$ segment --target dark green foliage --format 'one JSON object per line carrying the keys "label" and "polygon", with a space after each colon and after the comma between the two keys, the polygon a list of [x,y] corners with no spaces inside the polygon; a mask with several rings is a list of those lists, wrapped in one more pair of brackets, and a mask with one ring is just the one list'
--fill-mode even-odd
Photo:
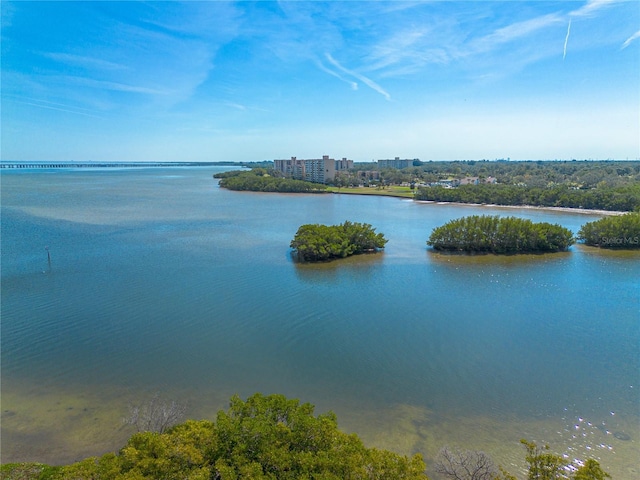
{"label": "dark green foliage", "polygon": [[483,216],[471,216],[453,220],[442,226],[434,229],[426,243],[436,250],[486,253],[509,254],[531,252],[551,252],[564,251],[574,242],[572,232],[563,227],[544,222],[534,223],[529,220],[515,217]]}
{"label": "dark green foliage", "polygon": [[387,242],[383,234],[376,234],[372,225],[346,221],[342,225],[329,226],[317,224],[308,224],[300,226],[289,246],[294,249],[301,260],[312,262],[323,261],[346,257],[352,255],[376,251],[383,248]]}
{"label": "dark green foliage", "polygon": [[635,249],[640,248],[640,211],[619,216],[611,217],[606,217],[599,220],[587,223],[581,227],[576,238],[588,245],[614,249]]}
{"label": "dark green foliage", "polygon": [[[338,430],[336,416],[331,412],[314,417],[314,406],[278,395],[257,394],[244,401],[234,395],[228,411],[218,413],[216,423],[205,421],[189,421],[164,433],[146,432],[135,434],[118,454],[110,453],[98,458],[91,457],[71,465],[57,467],[30,463],[1,465],[0,478],[14,480],[143,480],[150,479],[183,480],[267,480],[343,480],[427,480],[424,463],[419,453],[410,458],[383,450],[366,448],[356,434],[346,434]],[[602,469],[598,461],[590,459],[576,465],[549,451],[549,446],[539,447],[533,442],[521,440],[526,450],[527,480],[605,480],[612,477]],[[490,457],[482,452],[445,448],[438,457],[434,468],[442,477],[457,480],[518,480],[514,475],[495,465]]]}
{"label": "dark green foliage", "polygon": [[244,174],[248,173],[250,171],[246,170],[230,170],[232,171],[221,172],[214,174],[213,177],[219,179],[234,177]]}
{"label": "dark green foliage", "polygon": [[233,478],[233,473],[250,472],[258,478],[289,479],[308,478],[336,479],[351,478],[366,478],[411,479],[426,478],[424,472],[425,466],[418,454],[411,459],[388,452],[365,448],[357,436],[344,434],[337,429],[337,421],[334,413],[313,416],[314,407],[309,404],[301,404],[296,400],[290,400],[281,395],[262,396],[255,395],[244,402],[237,397],[232,398],[229,412],[220,412],[217,419],[218,437],[222,446],[216,468],[229,473],[228,478]]}
{"label": "dark green foliage", "polygon": [[573,477],[574,480],[604,480],[611,477],[609,474],[603,471],[600,465],[596,460],[592,459],[588,459],[582,466],[577,469]]}
{"label": "dark green foliage", "polygon": [[555,480],[566,479],[569,477],[564,473],[568,465],[562,457],[549,452],[549,446],[539,447],[534,443],[523,439],[521,442],[525,447],[527,454],[525,458],[529,466],[528,471],[528,480]]}
{"label": "dark green foliage", "polygon": [[314,407],[307,403],[303,404],[280,395],[265,396],[257,394],[244,401],[236,396],[232,398],[229,410],[219,412],[215,423],[207,421],[190,421],[172,428],[165,433],[145,432],[134,434],[118,454],[108,454],[98,458],[93,457],[68,466],[56,467],[46,478],[58,480],[66,479],[139,480],[147,479],[234,480],[240,479],[271,480],[307,479],[330,480],[352,479],[409,480],[426,479],[424,463],[420,455],[408,457],[381,450],[366,448],[355,434],[348,435],[338,430],[336,417],[332,412],[314,416]]}
{"label": "dark green foliage", "polygon": [[[528,465],[528,480],[605,480],[612,477],[609,474],[603,471],[598,461],[593,459],[589,459],[581,465],[577,467],[564,460],[561,456],[551,453],[548,446],[540,447],[534,443],[523,439],[521,442],[525,448],[527,453],[525,458]],[[572,477],[567,472],[574,469]]]}
{"label": "dark green foliage", "polygon": [[264,169],[254,169],[250,171],[226,172],[214,176],[221,179],[219,185],[224,188],[241,191],[273,192],[290,193],[326,193],[326,186],[321,184],[272,176]]}

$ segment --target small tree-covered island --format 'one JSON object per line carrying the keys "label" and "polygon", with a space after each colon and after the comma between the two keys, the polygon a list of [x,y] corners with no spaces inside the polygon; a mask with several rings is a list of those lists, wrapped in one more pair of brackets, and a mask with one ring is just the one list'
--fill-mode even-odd
{"label": "small tree-covered island", "polygon": [[387,241],[382,233],[377,233],[370,224],[346,221],[342,224],[330,226],[318,224],[305,224],[299,228],[290,245],[298,259],[305,262],[315,262],[328,261],[353,255],[365,253],[372,253],[384,248]]}
{"label": "small tree-covered island", "polygon": [[536,223],[529,220],[515,217],[506,217],[482,215],[465,217],[453,220],[433,230],[427,242],[434,250],[453,252],[505,254],[556,252],[567,250],[575,241],[571,231],[559,225],[544,222]]}
{"label": "small tree-covered island", "polygon": [[603,218],[597,221],[586,223],[578,232],[577,239],[584,242],[586,245],[612,249],[640,249],[640,211],[630,213],[620,216]]}

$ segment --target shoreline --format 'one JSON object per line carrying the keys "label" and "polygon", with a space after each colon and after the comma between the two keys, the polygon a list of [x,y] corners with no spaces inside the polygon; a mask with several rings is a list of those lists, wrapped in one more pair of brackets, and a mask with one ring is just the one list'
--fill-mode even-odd
{"label": "shoreline", "polygon": [[542,210],[569,213],[608,216],[617,216],[624,215],[632,212],[622,211],[611,211],[599,209],[592,209],[565,207],[542,206],[528,205],[503,205],[487,203],[477,203],[455,202],[428,200],[416,200],[411,197],[403,195],[398,195],[391,192],[384,193],[370,192],[338,191],[329,191],[328,193],[350,195],[376,196],[397,198],[402,199],[409,199],[418,203],[445,205],[456,205],[478,207],[521,209]]}
{"label": "shoreline", "polygon": [[543,210],[567,213],[572,213],[592,215],[619,216],[632,212],[618,211],[613,211],[594,209],[575,208],[567,207],[536,206],[530,205],[509,205],[487,204],[466,203],[460,202],[443,202],[424,200],[414,200],[415,202],[422,203],[445,205],[455,205],[479,207],[518,209]]}

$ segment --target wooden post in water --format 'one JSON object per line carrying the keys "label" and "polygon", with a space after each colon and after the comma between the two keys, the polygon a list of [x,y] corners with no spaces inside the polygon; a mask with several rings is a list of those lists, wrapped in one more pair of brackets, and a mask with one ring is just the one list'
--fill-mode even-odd
{"label": "wooden post in water", "polygon": [[48,265],[48,270],[51,271],[51,257],[49,249],[49,246],[45,246],[45,250],[47,251]]}

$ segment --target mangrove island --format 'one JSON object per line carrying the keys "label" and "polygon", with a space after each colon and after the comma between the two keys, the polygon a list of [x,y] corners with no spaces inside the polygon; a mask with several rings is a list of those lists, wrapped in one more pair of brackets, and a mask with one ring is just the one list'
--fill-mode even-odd
{"label": "mangrove island", "polygon": [[453,220],[433,230],[427,242],[434,250],[455,252],[508,254],[553,252],[564,251],[575,242],[571,231],[559,225],[543,222],[535,223],[529,220],[515,217],[506,217],[482,215],[465,217]]}
{"label": "mangrove island", "polygon": [[576,238],[586,244],[586,245],[612,249],[636,249],[640,248],[640,212],[633,212],[620,216],[610,217],[606,217],[599,220],[587,223],[581,227]]}
{"label": "mangrove island", "polygon": [[330,226],[318,224],[307,224],[300,226],[289,246],[295,251],[299,261],[312,262],[326,261],[369,252],[376,252],[383,248],[387,242],[383,234],[375,233],[375,229],[370,224],[346,221],[342,224]]}

